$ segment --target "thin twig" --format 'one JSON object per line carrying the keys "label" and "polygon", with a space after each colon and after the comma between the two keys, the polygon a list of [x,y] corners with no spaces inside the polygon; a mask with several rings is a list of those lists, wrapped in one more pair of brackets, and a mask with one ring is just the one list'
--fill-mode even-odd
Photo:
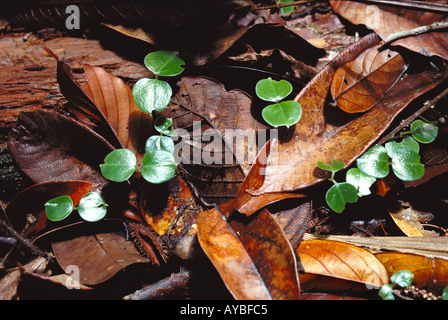
{"label": "thin twig", "polygon": [[412,36],[416,36],[425,33],[433,31],[447,29],[448,27],[448,22],[436,22],[429,25],[419,27],[409,30],[402,31],[389,34],[389,35],[385,41],[384,40],[383,46],[389,44],[398,40]]}
{"label": "thin twig", "polygon": [[34,254],[38,255],[47,259],[51,259],[51,256],[47,253],[41,250],[31,243],[28,242],[18,233],[9,225],[4,221],[0,219],[0,230],[1,230],[8,235],[16,239],[17,243],[21,246]]}
{"label": "thin twig", "polygon": [[387,135],[381,139],[378,143],[378,145],[381,145],[387,142],[396,134],[402,130],[407,127],[418,117],[424,112],[434,105],[444,97],[448,94],[448,88],[441,93],[432,100],[424,105],[424,106],[400,123],[400,125],[398,126]]}

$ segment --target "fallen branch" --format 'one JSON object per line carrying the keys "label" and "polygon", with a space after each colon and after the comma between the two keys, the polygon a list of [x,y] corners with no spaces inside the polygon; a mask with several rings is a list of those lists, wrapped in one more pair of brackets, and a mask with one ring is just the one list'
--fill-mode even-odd
{"label": "fallen branch", "polygon": [[151,300],[159,298],[176,297],[180,294],[185,294],[190,276],[190,272],[182,268],[179,272],[148,286],[137,291],[124,297],[123,296],[123,300]]}
{"label": "fallen branch", "polygon": [[384,46],[401,39],[413,36],[417,36],[425,33],[439,30],[448,29],[448,22],[436,22],[429,25],[423,26],[408,30],[399,32],[391,33],[384,42],[383,45]]}

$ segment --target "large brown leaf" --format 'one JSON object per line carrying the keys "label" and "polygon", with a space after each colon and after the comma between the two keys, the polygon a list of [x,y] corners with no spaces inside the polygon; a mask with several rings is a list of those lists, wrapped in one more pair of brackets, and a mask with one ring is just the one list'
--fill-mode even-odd
{"label": "large brown leaf", "polygon": [[217,208],[201,212],[198,216],[198,239],[202,248],[216,268],[227,287],[236,299],[299,299],[299,285],[297,277],[297,267],[294,254],[283,232],[269,212],[265,210],[242,220],[233,217],[227,221],[221,212]]}
{"label": "large brown leaf", "polygon": [[32,112],[23,112],[19,116],[17,125],[11,131],[8,138],[8,145],[13,157],[23,171],[27,175],[36,183],[55,181],[79,180],[97,184],[101,187],[108,183],[102,175],[99,168],[105,157],[113,148],[109,143],[96,133],[72,119],[55,111],[36,110]]}
{"label": "large brown leaf", "polygon": [[[379,287],[389,282],[389,276],[383,264],[371,253],[367,250],[357,246],[336,241],[324,240],[307,240],[301,242],[297,250],[302,264],[306,273],[333,277],[362,283]],[[306,277],[305,275],[300,277],[302,284]]]}
{"label": "large brown leaf", "polygon": [[147,263],[151,261],[147,258],[142,256],[135,247],[133,242],[127,239],[127,232],[122,222],[117,220],[104,220],[94,223],[82,222],[64,227],[43,235],[35,240],[41,247],[50,243],[57,261],[64,270],[76,266],[79,271],[79,282],[86,285],[97,285],[109,279],[122,269],[132,264],[139,263]]}
{"label": "large brown leaf", "polygon": [[[424,12],[417,9],[405,8],[383,5],[373,6],[369,4],[355,1],[350,1],[330,0],[333,10],[348,20],[355,24],[363,24],[372,29],[384,40],[392,33],[414,29],[421,26],[425,26],[435,22],[446,21],[446,15],[436,13],[428,11]],[[427,33],[398,40],[391,44],[398,45],[428,56],[436,55],[448,59],[448,41],[445,32],[429,32]],[[438,4],[447,4],[447,0],[438,0],[436,1],[424,1]]]}
{"label": "large brown leaf", "polygon": [[369,110],[376,105],[387,92],[395,85],[407,68],[402,56],[397,52],[392,51],[388,49],[384,50],[378,45],[367,50],[362,53],[354,60],[347,63],[336,71],[331,86],[331,93],[339,108],[346,112],[351,113],[364,112]]}
{"label": "large brown leaf", "polygon": [[331,112],[326,108],[327,96],[333,77],[337,68],[354,59],[363,51],[379,43],[376,35],[370,34],[342,52],[313,79],[299,94],[296,99],[302,106],[303,112],[302,117],[286,141],[272,138],[264,183],[260,189],[247,191],[254,195],[261,195],[265,193],[276,192],[294,191],[317,183],[325,178],[315,165],[319,161],[328,163],[334,160],[344,161],[348,166],[360,155],[369,148],[380,135],[386,130],[393,120],[408,104],[421,95],[435,87],[448,77],[448,72],[439,72],[427,71],[417,74],[407,75],[403,80],[398,82],[375,107],[358,117],[346,123],[340,124],[334,123],[342,116],[339,114],[331,116]]}

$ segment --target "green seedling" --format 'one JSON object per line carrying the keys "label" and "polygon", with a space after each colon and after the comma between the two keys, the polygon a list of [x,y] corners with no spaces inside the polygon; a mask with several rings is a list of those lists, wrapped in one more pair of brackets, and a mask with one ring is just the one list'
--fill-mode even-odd
{"label": "green seedling", "polygon": [[431,122],[429,122],[421,120],[415,120],[411,125],[411,133],[414,139],[421,143],[426,144],[433,142],[437,137],[438,135],[438,131],[439,129],[437,125]]}
{"label": "green seedling", "polygon": [[410,271],[406,270],[400,270],[392,275],[390,279],[391,284],[386,284],[382,286],[378,293],[379,296],[384,300],[395,300],[394,296],[393,291],[395,287],[405,288],[409,288],[411,285],[414,278],[414,276]]}
{"label": "green seedling", "polygon": [[335,180],[335,173],[341,170],[345,167],[345,163],[341,161],[333,161],[328,164],[321,162],[317,162],[317,166],[322,169],[331,172],[331,176],[329,179],[334,185],[327,191],[326,196],[326,201],[330,208],[334,211],[339,213],[343,212],[347,203],[353,203],[357,202],[358,198],[358,191],[355,186],[349,183],[345,182],[340,183]]}
{"label": "green seedling", "polygon": [[[283,15],[287,15],[293,12],[294,10],[294,6],[286,6],[281,8],[281,12]],[[280,3],[287,3],[292,2],[292,0],[280,0]]]}
{"label": "green seedling", "polygon": [[[138,166],[136,157],[133,152],[127,149],[122,149],[114,150],[105,157],[104,163],[99,166],[104,177],[112,181],[121,182],[128,180],[136,171],[140,171],[143,178],[150,183],[159,184],[169,180],[174,176],[177,165],[173,154],[175,150],[173,141],[169,136],[175,136],[176,132],[173,128],[173,119],[162,116],[158,116],[154,122],[154,127],[161,135],[148,138],[145,144],[145,154],[143,158],[141,167]],[[184,61],[180,58],[176,52],[166,51],[155,51],[145,56],[144,61],[145,66],[155,75],[155,79],[144,78],[137,81],[133,88],[133,96],[137,105],[143,112],[151,113],[164,110],[169,104],[172,94],[172,89],[168,83],[159,79],[159,76],[176,76],[183,72]]]}
{"label": "green seedling", "polygon": [[74,211],[78,211],[80,217],[86,221],[93,222],[98,221],[104,218],[107,212],[107,204],[101,195],[96,192],[90,192],[82,197],[77,207],[74,207],[73,202],[70,196],[61,196],[50,200],[45,203],[45,209],[47,216],[50,221],[60,221],[66,218]]}
{"label": "green seedling", "polygon": [[262,117],[268,124],[274,127],[285,126],[289,128],[300,120],[302,112],[302,108],[298,102],[292,100],[282,101],[285,98],[292,92],[292,86],[288,81],[284,80],[277,81],[270,78],[259,80],[256,85],[255,90],[258,97],[263,100],[275,103],[269,105],[262,110]]}

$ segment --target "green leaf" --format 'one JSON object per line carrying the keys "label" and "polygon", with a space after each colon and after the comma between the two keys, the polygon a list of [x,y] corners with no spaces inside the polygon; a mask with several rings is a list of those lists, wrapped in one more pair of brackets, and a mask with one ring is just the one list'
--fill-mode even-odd
{"label": "green leaf", "polygon": [[373,176],[368,175],[357,168],[352,168],[346,172],[346,182],[347,182],[353,185],[357,188],[359,196],[366,196],[371,194],[370,188],[375,181],[376,181],[376,178],[372,177]]}
{"label": "green leaf", "polygon": [[438,130],[439,130],[438,126],[432,123],[427,122],[420,120],[415,120],[411,125],[411,132],[413,137],[418,141],[422,143],[427,144],[433,142],[436,138],[438,134]]}
{"label": "green leaf", "polygon": [[178,52],[170,51],[156,51],[152,52],[145,56],[144,61],[145,66],[153,73],[159,76],[175,76],[183,72],[185,68],[181,67],[186,63],[178,56]]}
{"label": "green leaf", "polygon": [[444,288],[442,295],[442,300],[448,300],[448,286]]}
{"label": "green leaf", "polygon": [[117,182],[122,182],[128,179],[134,172],[136,168],[137,162],[136,156],[133,153],[133,152],[127,149],[118,149],[113,151],[106,156],[104,160],[105,163],[100,165],[101,172],[105,178]]}
{"label": "green leaf", "polygon": [[346,203],[355,203],[358,199],[358,195],[356,187],[349,183],[345,182],[343,183],[336,183],[327,191],[326,196],[326,201],[330,208],[337,213],[341,213],[345,208]]}
{"label": "green leaf", "polygon": [[257,83],[255,88],[257,96],[262,99],[266,101],[273,102],[277,103],[282,100],[292,92],[293,87],[288,81],[284,80],[276,81],[269,77],[269,78],[261,80]]}
{"label": "green leaf", "polygon": [[384,146],[375,145],[365,152],[361,157],[357,159],[357,167],[363,172],[373,177],[378,178],[383,178],[387,176],[389,172],[389,164],[388,162],[389,158],[386,150]]}
{"label": "green leaf", "polygon": [[393,289],[391,285],[387,284],[386,284],[382,286],[378,293],[379,296],[384,300],[395,300],[395,298],[393,294]]}
{"label": "green leaf", "polygon": [[151,113],[154,111],[161,111],[166,108],[170,101],[172,94],[172,90],[170,85],[166,82],[161,80],[155,79],[144,78],[137,81],[132,89],[134,100],[139,109],[147,113]]}
{"label": "green leaf", "polygon": [[386,143],[385,146],[388,156],[394,159],[396,150],[400,148],[407,148],[412,150],[418,153],[420,150],[420,145],[413,137],[409,136],[402,140],[402,142],[398,142],[400,143],[394,141]]}
{"label": "green leaf", "polygon": [[176,136],[176,131],[172,128],[173,124],[173,122],[172,118],[167,118],[164,116],[159,116],[154,122],[154,128],[159,132],[165,135],[170,136]]}
{"label": "green leaf", "polygon": [[397,285],[403,288],[407,288],[410,287],[414,278],[414,274],[407,270],[400,270],[392,275],[390,279],[392,283],[393,284]]}
{"label": "green leaf", "polygon": [[322,162],[318,161],[320,162],[317,162],[317,166],[322,169],[327,171],[336,172],[343,169],[345,167],[345,163],[342,161],[333,161],[328,164],[326,164]]}
{"label": "green leaf", "polygon": [[[284,16],[285,15],[289,14],[294,11],[294,6],[288,6],[287,7],[283,7],[281,8],[281,12]],[[291,0],[282,0],[279,2],[284,3],[288,3],[293,1]]]}
{"label": "green leaf", "polygon": [[90,222],[94,222],[100,220],[104,218],[107,212],[107,205],[103,197],[99,193],[95,192],[90,192],[83,196],[79,203],[77,208],[78,212],[82,219]]}
{"label": "green leaf", "polygon": [[176,167],[177,165],[174,157],[172,153],[166,151],[160,150],[153,150],[152,152],[146,153],[142,161],[142,165],[141,172],[143,178],[149,182],[156,184],[162,183],[170,179],[174,176]]}
{"label": "green leaf", "polygon": [[64,219],[69,215],[70,215],[73,210],[73,204],[72,200],[70,196],[62,196],[52,199],[45,203],[45,209],[48,219],[52,221],[60,221]]}
{"label": "green leaf", "polygon": [[175,149],[175,146],[173,141],[170,137],[164,136],[152,136],[146,141],[145,148],[145,152],[150,152],[154,150],[163,150],[168,152],[173,153]]}
{"label": "green leaf", "polygon": [[424,166],[420,161],[420,155],[416,152],[410,149],[406,148],[399,148],[395,151],[394,158],[392,158],[392,168],[394,173],[397,177],[403,181],[410,181],[419,179],[423,176],[425,171]]}
{"label": "green leaf", "polygon": [[299,103],[295,101],[284,101],[277,104],[270,105],[264,108],[262,112],[262,115],[265,121],[270,125],[274,127],[282,126],[286,126],[288,127],[295,124],[301,119],[302,109]]}

